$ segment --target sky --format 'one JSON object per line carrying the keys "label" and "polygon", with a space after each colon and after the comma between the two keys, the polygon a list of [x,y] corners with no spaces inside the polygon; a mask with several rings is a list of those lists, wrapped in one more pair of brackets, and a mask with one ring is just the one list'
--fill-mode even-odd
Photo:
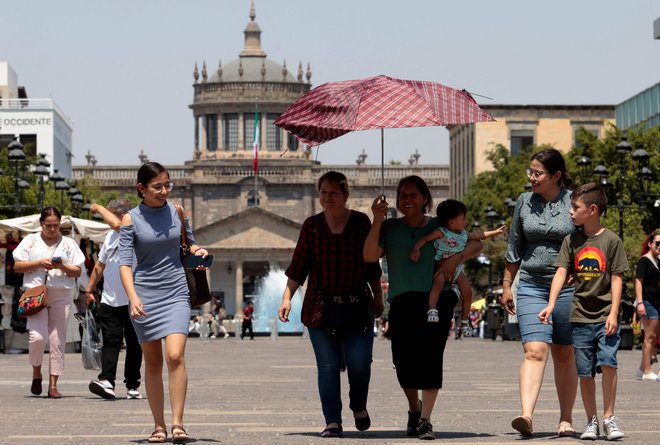
{"label": "sky", "polygon": [[[660,81],[660,40],[653,40],[653,21],[660,17],[660,0],[561,0],[543,1],[517,0],[407,0],[255,0],[256,20],[262,31],[262,47],[270,59],[280,64],[286,59],[289,70],[295,72],[299,61],[311,65],[313,87],[329,81],[365,78],[381,74],[407,79],[434,81],[492,98],[475,97],[480,104],[617,104]],[[74,122],[74,165],[84,165],[86,152],[94,154],[100,165],[137,165],[141,149],[151,159],[171,166],[192,159],[194,139],[192,111],[194,64],[206,61],[209,71],[238,57],[244,43],[243,31],[249,20],[250,0],[24,0],[1,0],[0,60],[9,62],[31,98],[51,98]],[[448,164],[448,131],[441,127],[385,130],[385,159],[405,162],[418,149],[421,163]],[[380,134],[376,130],[351,133],[321,146],[315,156],[325,164],[353,164],[363,148],[368,155],[367,164],[380,164]]]}

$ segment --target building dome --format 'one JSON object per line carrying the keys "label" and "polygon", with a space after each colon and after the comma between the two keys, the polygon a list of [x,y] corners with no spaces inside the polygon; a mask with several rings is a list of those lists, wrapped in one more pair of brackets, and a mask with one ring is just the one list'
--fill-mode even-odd
{"label": "building dome", "polygon": [[208,82],[212,83],[217,82],[259,82],[263,81],[270,82],[288,82],[292,83],[297,82],[295,78],[288,70],[285,65],[279,64],[265,57],[246,56],[242,56],[238,59],[233,60],[225,65],[219,65],[217,70],[210,76]]}

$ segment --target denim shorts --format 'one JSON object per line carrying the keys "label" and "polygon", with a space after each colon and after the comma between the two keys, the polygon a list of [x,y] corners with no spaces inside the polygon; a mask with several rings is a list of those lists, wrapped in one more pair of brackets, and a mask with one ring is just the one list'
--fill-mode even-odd
{"label": "denim shorts", "polygon": [[524,343],[535,341],[566,346],[572,345],[571,330],[569,320],[571,309],[574,287],[563,288],[558,297],[551,319],[551,324],[543,324],[537,316],[547,306],[549,299],[550,288],[533,284],[528,282],[520,281],[517,293],[516,310],[522,341]]}
{"label": "denim shorts", "polygon": [[602,366],[607,366],[614,369],[618,368],[617,356],[616,356],[620,341],[620,327],[618,327],[615,335],[605,336],[605,322],[598,323],[571,323],[574,349],[577,369],[579,377],[595,377],[598,368]]}
{"label": "denim shorts", "polygon": [[646,319],[651,320],[658,320],[660,317],[659,318],[660,312],[660,304],[656,304],[651,302],[647,300],[643,300],[644,307],[646,312]]}

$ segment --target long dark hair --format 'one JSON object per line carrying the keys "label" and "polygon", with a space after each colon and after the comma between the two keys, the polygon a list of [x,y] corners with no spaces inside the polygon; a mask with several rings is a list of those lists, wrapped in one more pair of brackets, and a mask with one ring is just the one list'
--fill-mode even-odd
{"label": "long dark hair", "polygon": [[653,243],[654,238],[660,235],[660,231],[654,231],[646,238],[642,246],[641,252],[640,256],[644,256],[648,253],[650,249],[649,245],[652,241]]}
{"label": "long dark hair", "polygon": [[62,215],[60,211],[57,207],[53,206],[49,206],[49,207],[44,208],[41,213],[39,221],[42,222],[48,217],[50,216],[54,216],[59,220],[57,221],[61,221]]}
{"label": "long dark hair", "polygon": [[548,148],[538,152],[531,157],[530,161],[536,160],[541,163],[548,172],[552,175],[558,171],[561,172],[561,177],[559,183],[561,188],[569,188],[574,182],[567,171],[565,161],[561,153],[557,150],[553,148]]}
{"label": "long dark hair", "polygon": [[420,177],[416,175],[413,175],[402,178],[400,181],[397,188],[396,208],[400,210],[399,205],[399,197],[401,189],[403,186],[409,183],[413,185],[424,197],[427,201],[427,202],[424,208],[425,213],[429,212],[432,207],[432,198],[430,190],[428,186],[424,180]]}
{"label": "long dark hair", "polygon": [[[137,176],[137,183],[142,184],[145,188],[149,182],[155,177],[167,171],[162,165],[156,162],[147,162],[139,168]],[[137,193],[140,198],[144,198],[144,196],[138,189]]]}

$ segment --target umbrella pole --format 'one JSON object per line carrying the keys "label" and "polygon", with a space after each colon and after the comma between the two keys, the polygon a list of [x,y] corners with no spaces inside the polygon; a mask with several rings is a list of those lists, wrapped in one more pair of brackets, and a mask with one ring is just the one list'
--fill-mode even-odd
{"label": "umbrella pole", "polygon": [[381,195],[383,200],[385,199],[384,190],[384,129],[381,128]]}

